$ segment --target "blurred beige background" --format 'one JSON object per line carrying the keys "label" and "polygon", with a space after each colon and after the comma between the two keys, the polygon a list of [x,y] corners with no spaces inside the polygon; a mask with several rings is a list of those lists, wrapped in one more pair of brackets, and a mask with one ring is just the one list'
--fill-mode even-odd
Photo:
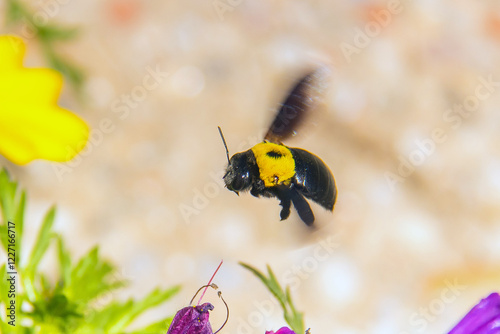
{"label": "blurred beige background", "polygon": [[[269,263],[281,282],[290,285],[297,307],[305,313],[305,321],[312,333],[445,333],[470,307],[490,292],[500,290],[500,112],[500,4],[496,1],[261,1],[232,0],[184,1],[48,1],[30,4],[34,10],[48,15],[53,22],[81,28],[81,35],[70,43],[62,43],[57,51],[81,66],[87,74],[83,104],[67,86],[59,104],[76,112],[92,126],[92,138],[82,155],[62,169],[42,160],[21,168],[0,160],[29,192],[30,202],[27,226],[34,230],[51,203],[59,205],[56,229],[66,236],[73,255],[78,258],[98,243],[104,256],[114,261],[130,284],[118,297],[142,296],[155,287],[181,283],[184,289],[174,300],[142,318],[143,322],[173,313],[187,304],[198,287],[206,283],[222,258],[225,263],[215,279],[230,306],[231,316],[223,333],[260,333],[286,325],[279,308],[261,283],[236,263],[243,261],[264,270]],[[334,74],[323,105],[314,116],[315,127],[306,127],[301,135],[285,144],[309,150],[323,159],[335,174],[339,195],[333,215],[312,203],[319,228],[309,231],[293,210],[290,219],[280,222],[278,200],[257,199],[248,194],[237,196],[223,188],[221,177],[227,162],[217,127],[222,126],[231,154],[245,150],[260,141],[281,99],[306,67],[321,61],[332,66]],[[36,39],[25,38],[28,45],[26,66],[46,66]],[[224,321],[224,307],[213,293],[206,298],[217,306],[211,317],[214,330]],[[1,30],[23,37],[20,27]]]}

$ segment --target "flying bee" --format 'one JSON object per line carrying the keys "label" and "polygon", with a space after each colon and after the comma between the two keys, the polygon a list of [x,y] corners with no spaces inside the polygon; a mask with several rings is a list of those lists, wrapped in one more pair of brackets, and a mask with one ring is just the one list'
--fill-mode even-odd
{"label": "flying bee", "polygon": [[241,191],[249,190],[254,197],[277,197],[282,207],[280,214],[281,221],[287,219],[290,214],[290,208],[292,203],[303,222],[312,227],[315,217],[309,205],[305,198],[311,199],[326,209],[332,211],[337,197],[337,191],[333,175],[325,163],[317,156],[303,149],[288,147],[282,144],[283,140],[295,134],[298,126],[302,123],[306,115],[315,107],[317,100],[316,94],[318,89],[317,84],[325,73],[325,68],[319,68],[309,73],[300,79],[290,91],[265,136],[263,142],[258,144],[246,151],[234,154],[230,159],[228,149],[220,127],[219,131],[225,147],[228,161],[228,166],[223,179],[227,188],[237,194]]}

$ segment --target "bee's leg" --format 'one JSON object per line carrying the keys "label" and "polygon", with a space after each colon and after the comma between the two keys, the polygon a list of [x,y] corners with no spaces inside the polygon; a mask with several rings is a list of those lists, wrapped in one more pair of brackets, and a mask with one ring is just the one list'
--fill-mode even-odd
{"label": "bee's leg", "polygon": [[293,204],[300,217],[305,224],[309,226],[312,226],[315,218],[313,213],[308,203],[300,192],[293,186],[290,190],[290,197]]}
{"label": "bee's leg", "polygon": [[258,197],[262,196],[269,197],[273,196],[273,194],[270,194],[266,193],[266,189],[262,180],[258,180],[254,182],[250,191],[251,195]]}
{"label": "bee's leg", "polygon": [[290,214],[291,200],[290,193],[290,189],[287,187],[274,187],[269,189],[273,196],[277,197],[280,201],[280,206],[282,206],[282,211],[281,209],[280,216],[281,220],[284,220],[288,218]]}
{"label": "bee's leg", "polygon": [[291,201],[287,192],[287,196],[280,198],[280,204],[282,207],[282,211],[281,209],[280,216],[281,220],[284,220],[288,218],[290,214]]}

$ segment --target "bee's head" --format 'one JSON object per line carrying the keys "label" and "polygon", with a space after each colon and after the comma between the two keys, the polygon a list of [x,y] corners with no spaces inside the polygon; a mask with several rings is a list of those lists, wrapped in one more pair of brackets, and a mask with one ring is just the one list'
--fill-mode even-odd
{"label": "bee's head", "polygon": [[252,154],[251,150],[235,154],[229,160],[229,153],[226,142],[220,127],[218,129],[224,145],[228,162],[228,166],[225,174],[223,178],[225,185],[229,190],[234,191],[237,195],[239,191],[246,190],[251,187],[252,183],[252,177],[250,161]]}
{"label": "bee's head", "polygon": [[245,151],[247,152],[238,153],[232,156],[230,160],[225,174],[223,178],[226,186],[229,190],[233,191],[238,194],[238,192],[246,190],[251,187],[252,183],[252,174],[251,169],[252,167],[250,163],[249,158],[250,151]]}

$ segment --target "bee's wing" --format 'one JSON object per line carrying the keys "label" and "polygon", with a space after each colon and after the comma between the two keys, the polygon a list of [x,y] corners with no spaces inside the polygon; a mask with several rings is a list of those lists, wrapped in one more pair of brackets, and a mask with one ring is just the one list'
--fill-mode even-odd
{"label": "bee's wing", "polygon": [[302,77],[291,90],[284,102],[281,106],[264,139],[267,141],[280,144],[285,139],[295,134],[298,127],[319,102],[324,90],[326,89],[328,78],[331,70],[325,67],[320,67]]}

